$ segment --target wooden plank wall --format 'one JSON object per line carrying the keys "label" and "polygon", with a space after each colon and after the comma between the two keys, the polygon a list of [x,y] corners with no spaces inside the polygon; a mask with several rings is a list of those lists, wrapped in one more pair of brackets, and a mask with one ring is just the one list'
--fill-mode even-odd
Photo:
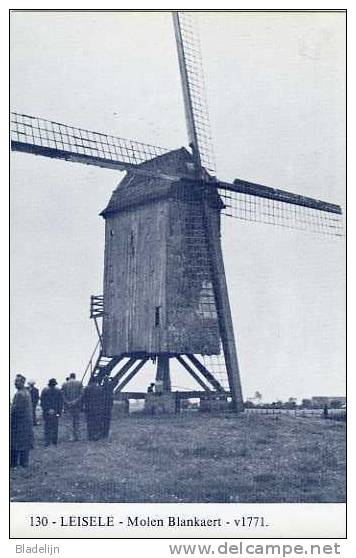
{"label": "wooden plank wall", "polygon": [[[106,222],[105,270],[104,277],[104,308],[105,312],[103,323],[104,352],[109,356],[142,351],[153,354],[167,351],[166,322],[166,253],[167,201],[159,201],[110,216]],[[159,324],[157,324],[157,311],[158,315]]]}
{"label": "wooden plank wall", "polygon": [[[105,356],[110,356],[138,352],[143,352],[154,355],[161,353],[182,354],[220,354],[220,338],[218,321],[214,305],[212,314],[202,311],[202,301],[206,299],[206,286],[212,283],[200,201],[183,191],[169,198],[157,199],[150,203],[134,206],[106,217],[106,232],[104,286],[103,346]],[[219,210],[213,210],[214,218],[218,218]]]}

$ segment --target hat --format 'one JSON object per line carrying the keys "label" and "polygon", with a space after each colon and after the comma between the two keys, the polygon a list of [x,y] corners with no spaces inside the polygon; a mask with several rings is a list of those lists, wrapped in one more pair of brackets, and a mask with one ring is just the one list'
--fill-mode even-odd
{"label": "hat", "polygon": [[51,378],[48,383],[48,385],[57,385],[57,382],[55,378]]}
{"label": "hat", "polygon": [[28,385],[35,385],[35,381],[31,379],[32,380],[28,380]]}

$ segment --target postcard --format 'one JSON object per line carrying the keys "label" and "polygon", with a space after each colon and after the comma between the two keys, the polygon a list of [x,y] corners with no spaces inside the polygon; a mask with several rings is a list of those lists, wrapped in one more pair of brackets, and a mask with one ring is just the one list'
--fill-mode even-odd
{"label": "postcard", "polygon": [[[252,539],[304,539],[333,539],[325,553],[339,554],[336,540],[346,536],[345,227],[345,62],[346,10],[337,10],[43,10],[10,11],[11,258],[10,477],[10,532],[18,553],[57,554],[55,539],[213,539],[209,554],[243,554]],[[177,541],[169,554],[192,554]]]}

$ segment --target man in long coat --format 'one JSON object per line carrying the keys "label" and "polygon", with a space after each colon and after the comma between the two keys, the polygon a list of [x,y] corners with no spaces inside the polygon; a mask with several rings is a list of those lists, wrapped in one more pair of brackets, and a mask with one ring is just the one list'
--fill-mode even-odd
{"label": "man in long coat", "polygon": [[57,382],[55,378],[51,378],[48,383],[48,387],[44,388],[41,393],[41,406],[43,413],[45,441],[45,446],[49,446],[50,444],[57,445],[58,439],[58,435],[59,417],[61,416],[63,409],[63,395],[61,390],[57,386]]}
{"label": "man in long coat", "polygon": [[83,394],[83,404],[86,417],[88,438],[89,441],[98,441],[102,436],[102,431],[103,423],[102,425],[103,411],[103,387],[94,382],[91,382],[85,388]]}
{"label": "man in long coat", "polygon": [[82,396],[83,388],[81,380],[76,380],[76,376],[75,373],[71,373],[67,381],[62,385],[62,389],[64,404],[64,408],[66,412],[69,416],[71,420],[72,426],[72,436],[74,441],[79,440],[80,434],[80,415],[82,408]]}
{"label": "man in long coat", "polygon": [[10,428],[10,467],[20,466],[27,467],[29,463],[29,453],[33,446],[33,428],[32,405],[30,394],[25,387],[26,378],[22,375],[18,374],[15,379],[15,386],[17,390],[13,398],[11,407]]}
{"label": "man in long coat", "polygon": [[33,425],[37,427],[38,424],[36,416],[36,410],[39,400],[39,391],[37,387],[35,385],[35,381],[31,380],[29,381],[28,382],[28,390],[30,394],[32,403],[33,421]]}

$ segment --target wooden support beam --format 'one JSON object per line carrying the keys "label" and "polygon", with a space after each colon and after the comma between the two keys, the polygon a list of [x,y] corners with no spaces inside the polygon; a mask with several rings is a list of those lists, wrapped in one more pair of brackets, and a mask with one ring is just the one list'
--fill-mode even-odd
{"label": "wooden support beam", "polygon": [[242,412],[244,408],[239,368],[236,349],[233,325],[229,300],[223,259],[220,236],[220,217],[215,208],[211,208],[209,204],[209,194],[206,189],[206,195],[203,196],[203,215],[204,223],[207,235],[207,242],[211,265],[212,277],[216,306],[219,322],[220,333],[224,354],[230,390],[232,395],[233,405],[236,412]]}
{"label": "wooden support beam", "polygon": [[169,355],[157,355],[157,364],[156,381],[163,381],[163,391],[167,392],[171,392],[171,382],[170,378]]}
{"label": "wooden support beam", "polygon": [[138,360],[137,357],[131,357],[123,366],[112,379],[114,390],[117,385],[122,377],[126,374],[136,361]]}
{"label": "wooden support beam", "polygon": [[[231,397],[231,392],[225,392],[201,391],[195,390],[197,391],[178,391],[174,392],[179,399],[226,399]],[[124,392],[115,392],[115,398],[119,400],[134,399],[145,399],[147,393],[143,392]]]}
{"label": "wooden support beam", "polygon": [[238,192],[258,197],[300,206],[337,214],[342,214],[342,208],[338,205],[286,191],[258,184],[239,179],[235,179],[233,184],[219,181],[217,185],[222,189],[234,192]]}
{"label": "wooden support beam", "polygon": [[135,367],[126,377],[117,387],[115,390],[115,393],[120,392],[131,380],[139,371],[148,360],[148,356],[147,358],[142,359]]}
{"label": "wooden support beam", "polygon": [[190,354],[186,355],[189,359],[199,371],[208,381],[218,392],[220,392],[225,391],[223,387],[220,383],[207,369],[193,354]]}
{"label": "wooden support beam", "polygon": [[211,391],[208,385],[204,383],[201,379],[189,364],[185,361],[181,355],[178,355],[176,358],[189,373],[200,386],[206,391]]}

